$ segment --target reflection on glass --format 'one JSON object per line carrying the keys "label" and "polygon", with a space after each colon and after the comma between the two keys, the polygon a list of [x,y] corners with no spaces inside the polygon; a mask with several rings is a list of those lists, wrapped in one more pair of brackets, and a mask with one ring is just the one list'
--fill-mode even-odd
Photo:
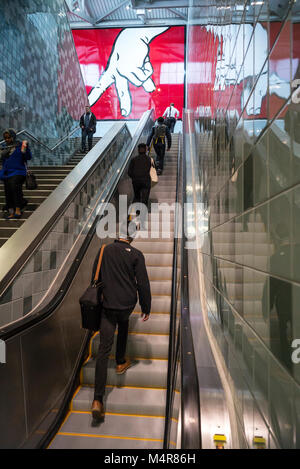
{"label": "reflection on glass", "polygon": [[[187,80],[188,101],[193,109],[210,104],[212,117],[211,129],[199,130],[199,164],[205,185],[205,212],[211,216],[211,230],[203,239],[213,236],[211,245],[206,244],[203,267],[204,281],[214,335],[226,357],[227,370],[235,388],[240,422],[244,422],[249,448],[257,447],[253,438],[261,436],[267,448],[300,446],[300,436],[296,437],[291,408],[300,409],[298,386],[294,387],[294,396],[289,392],[294,379],[300,382],[299,366],[291,361],[292,340],[300,336],[299,306],[300,302],[300,248],[300,188],[300,94],[297,102],[291,98],[291,91],[300,90],[300,82],[292,87],[291,80],[300,78],[300,44],[299,5],[269,1],[255,5],[245,1],[244,20],[241,24],[242,15],[232,24],[224,24],[224,16],[217,16],[218,26],[206,26],[196,42],[190,46],[207,48],[206,60],[210,61],[206,78],[210,82],[203,85],[197,97],[189,93],[189,85]],[[217,298],[213,296],[211,284],[218,290]],[[293,16],[288,16],[289,8],[293,9]],[[212,33],[214,38],[211,43],[208,39]]]}
{"label": "reflection on glass", "polygon": [[291,72],[290,68],[291,60],[290,62],[291,50],[291,25],[290,21],[287,21],[283,28],[275,45],[270,54],[269,61],[269,92],[270,96],[269,101],[269,108],[270,118],[276,115],[276,114],[282,106],[283,102],[287,101],[290,95],[291,89],[290,80]]}

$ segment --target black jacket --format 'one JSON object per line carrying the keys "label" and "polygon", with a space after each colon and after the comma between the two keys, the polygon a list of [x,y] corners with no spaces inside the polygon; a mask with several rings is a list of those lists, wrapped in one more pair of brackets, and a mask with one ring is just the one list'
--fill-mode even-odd
{"label": "black jacket", "polygon": [[150,175],[151,161],[150,157],[145,153],[140,153],[130,161],[128,172],[129,177],[134,181],[138,180],[139,181],[145,182],[145,184],[147,184],[151,185],[151,179]]}
{"label": "black jacket", "polygon": [[[146,268],[144,256],[141,251],[133,247],[127,242],[119,240],[115,240],[114,242],[106,246],[104,250],[99,279],[104,283],[103,296],[103,306],[108,309],[123,310],[134,309],[137,302],[137,291],[140,303],[143,314],[149,314],[151,307],[151,294],[150,285]],[[92,280],[93,281],[96,270],[100,252],[100,249],[93,265]]]}
{"label": "black jacket", "polygon": [[[88,129],[92,129],[94,134],[96,131],[96,116],[92,113],[91,112]],[[84,126],[85,127],[85,122],[84,124],[85,116],[85,112],[80,118],[80,127]],[[85,130],[87,129],[83,129]]]}
{"label": "black jacket", "polygon": [[[170,131],[168,127],[166,125],[166,137],[168,145],[168,147],[167,145],[168,151],[171,147],[172,139]],[[154,135],[155,131],[155,126],[154,126],[149,136],[148,137],[146,145],[149,147],[151,143],[151,141]],[[165,142],[163,143],[160,141],[156,143],[154,141],[154,144],[159,145],[165,145]]]}

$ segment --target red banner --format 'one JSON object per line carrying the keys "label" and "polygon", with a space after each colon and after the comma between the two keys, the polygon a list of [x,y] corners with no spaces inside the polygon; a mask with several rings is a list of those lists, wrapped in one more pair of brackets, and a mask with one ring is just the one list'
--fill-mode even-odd
{"label": "red banner", "polygon": [[185,28],[181,27],[156,27],[113,29],[99,29],[73,30],[73,36],[84,80],[92,109],[98,119],[139,119],[143,112],[153,107],[158,118],[162,114],[172,101],[182,116],[184,102],[184,68]]}

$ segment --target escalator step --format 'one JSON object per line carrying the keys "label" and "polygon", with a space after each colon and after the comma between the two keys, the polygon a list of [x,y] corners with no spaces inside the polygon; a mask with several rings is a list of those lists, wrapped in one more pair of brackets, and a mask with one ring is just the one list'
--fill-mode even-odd
{"label": "escalator step", "polygon": [[[115,387],[110,387],[108,386],[106,390],[106,398],[104,402],[106,412],[122,413],[139,415],[140,414],[158,416],[164,415],[166,402],[166,390],[164,389]],[[72,410],[77,411],[85,411],[89,413],[94,394],[94,388],[90,387],[81,387],[75,396],[72,402]]]}
{"label": "escalator step", "polygon": [[110,414],[106,414],[104,424],[97,426],[91,426],[91,418],[90,413],[82,413],[72,412],[67,420],[62,426],[55,439],[50,446],[50,449],[65,448],[88,448],[121,449],[125,448],[138,449],[162,448],[163,444],[162,436],[164,429],[164,417],[147,417],[126,415]]}
{"label": "escalator step", "polygon": [[[148,387],[151,382],[151,387],[158,388],[166,388],[167,372],[167,360],[153,360],[149,359],[141,360],[137,360],[135,364],[122,375],[117,375],[115,372],[115,361],[110,358],[108,368],[107,384],[122,386],[131,386]],[[82,383],[85,385],[94,385],[95,364],[95,360],[89,360],[84,366],[82,370]]]}
{"label": "escalator step", "polygon": [[[168,357],[169,335],[157,335],[142,333],[129,333],[126,352],[126,356],[131,359],[141,358],[146,359],[150,359],[154,358],[159,359],[167,359]],[[100,341],[98,334],[93,341],[92,346],[92,356],[96,358]],[[110,355],[115,355],[116,345],[116,338],[115,336],[114,344]]]}

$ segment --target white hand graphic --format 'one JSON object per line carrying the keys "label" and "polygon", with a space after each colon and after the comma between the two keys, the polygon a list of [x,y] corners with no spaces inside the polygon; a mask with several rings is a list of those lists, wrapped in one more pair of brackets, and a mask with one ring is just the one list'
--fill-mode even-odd
{"label": "white hand graphic", "polygon": [[154,83],[151,77],[153,70],[149,57],[149,45],[153,38],[169,29],[168,27],[156,27],[154,28],[132,28],[122,30],[116,39],[109,59],[105,70],[102,74],[97,84],[91,91],[89,95],[89,102],[91,106],[98,100],[108,87],[115,83],[120,105],[121,113],[124,117],[130,115],[132,104],[131,95],[129,89],[129,82],[138,87],[143,86],[146,92],[153,92],[156,88]]}

